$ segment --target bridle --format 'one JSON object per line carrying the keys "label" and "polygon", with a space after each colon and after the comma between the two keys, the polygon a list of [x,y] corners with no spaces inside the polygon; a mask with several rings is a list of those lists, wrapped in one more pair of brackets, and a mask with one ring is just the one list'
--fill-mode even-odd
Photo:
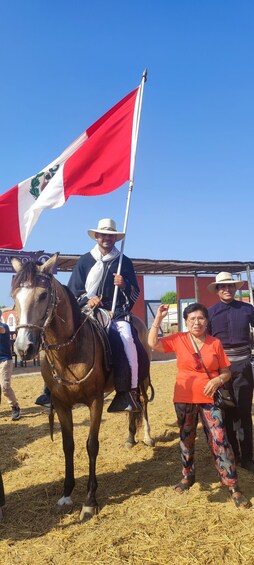
{"label": "bridle", "polygon": [[34,280],[25,282],[20,284],[15,291],[21,288],[35,288],[39,286],[46,289],[46,290],[50,288],[50,297],[47,308],[45,316],[45,320],[42,326],[35,324],[20,324],[16,326],[17,331],[22,328],[29,329],[35,329],[40,331],[43,338],[46,329],[53,317],[54,312],[58,302],[59,301],[57,297],[55,288],[52,284],[52,276],[42,273],[44,274],[37,274]]}
{"label": "bridle", "polygon": [[86,321],[89,316],[88,315],[84,318],[74,334],[65,342],[56,344],[50,344],[46,342],[45,335],[45,331],[55,315],[56,315],[55,310],[57,306],[60,301],[56,293],[55,287],[52,283],[52,276],[45,274],[37,274],[34,281],[21,283],[18,288],[35,288],[39,286],[46,289],[50,289],[50,296],[45,316],[45,320],[42,326],[35,324],[18,324],[16,327],[17,331],[22,328],[29,329],[35,329],[40,331],[41,335],[41,348],[45,350],[58,350],[74,342],[75,339],[82,326]]}
{"label": "bridle", "polygon": [[50,358],[49,352],[53,350],[57,351],[72,344],[75,340],[82,327],[88,320],[92,313],[87,313],[82,320],[82,321],[73,335],[65,342],[53,344],[48,343],[45,337],[46,330],[56,313],[56,308],[60,300],[57,295],[55,285],[52,284],[53,278],[52,276],[44,273],[38,273],[33,281],[26,281],[20,284],[15,291],[22,287],[29,288],[35,288],[39,286],[46,289],[50,289],[50,295],[45,316],[45,320],[42,326],[35,324],[20,324],[16,326],[17,331],[22,328],[39,330],[40,334],[41,345],[40,349],[44,350],[47,356],[52,372],[52,377],[58,381],[58,383],[64,383],[72,385],[79,384],[89,377],[94,367],[95,357],[95,338],[93,324],[91,324],[91,328],[93,341],[93,361],[92,366],[88,373],[84,378],[73,382],[57,374],[53,361]]}

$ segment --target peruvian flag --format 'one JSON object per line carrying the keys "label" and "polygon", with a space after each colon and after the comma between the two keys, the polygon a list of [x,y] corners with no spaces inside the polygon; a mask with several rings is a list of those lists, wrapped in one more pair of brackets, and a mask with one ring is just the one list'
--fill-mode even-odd
{"label": "peruvian flag", "polygon": [[90,127],[63,152],[60,156],[38,173],[10,189],[0,197],[0,248],[13,249],[22,249],[41,213],[46,208],[57,208],[61,206],[73,195],[86,196],[98,196],[113,191],[130,179],[130,172],[132,149],[135,139],[135,123],[139,101],[140,85],[112,108]]}

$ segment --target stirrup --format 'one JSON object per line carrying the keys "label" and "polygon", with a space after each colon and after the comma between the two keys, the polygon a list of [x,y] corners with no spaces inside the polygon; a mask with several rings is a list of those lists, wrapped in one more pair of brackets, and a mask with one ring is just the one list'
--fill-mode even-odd
{"label": "stirrup", "polygon": [[107,410],[109,412],[141,412],[143,408],[136,397],[135,391],[131,390],[130,392],[117,392],[110,405]]}

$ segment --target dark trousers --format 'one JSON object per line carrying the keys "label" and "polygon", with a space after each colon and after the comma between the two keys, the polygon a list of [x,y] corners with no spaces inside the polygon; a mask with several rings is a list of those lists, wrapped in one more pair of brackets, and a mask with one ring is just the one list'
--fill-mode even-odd
{"label": "dark trousers", "polygon": [[0,470],[0,507],[4,506],[5,504],[5,496],[3,482],[1,472]]}
{"label": "dark trousers", "polygon": [[253,383],[253,379],[252,366],[250,361],[240,361],[238,362],[232,362],[231,367],[232,379],[232,383],[236,401],[236,409],[226,411],[225,416],[225,421],[228,438],[232,446],[236,458],[240,456],[243,461],[248,461],[252,460],[253,454],[253,436],[252,413]]}

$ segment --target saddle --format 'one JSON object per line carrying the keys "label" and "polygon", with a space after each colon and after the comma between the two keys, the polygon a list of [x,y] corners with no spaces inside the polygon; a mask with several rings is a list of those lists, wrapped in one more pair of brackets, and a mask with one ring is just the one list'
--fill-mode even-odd
{"label": "saddle", "polygon": [[[118,332],[114,329],[110,323],[111,319],[109,314],[106,310],[98,309],[98,313],[96,312],[91,315],[91,310],[89,318],[99,337],[103,346],[105,367],[108,374],[113,370],[114,378],[114,384],[116,392],[125,392],[131,390],[131,371],[121,338]],[[137,351],[138,359],[138,377],[139,385],[149,374],[150,362],[146,351],[138,337],[138,333],[131,322],[131,331]],[[88,312],[86,308],[86,315]]]}

